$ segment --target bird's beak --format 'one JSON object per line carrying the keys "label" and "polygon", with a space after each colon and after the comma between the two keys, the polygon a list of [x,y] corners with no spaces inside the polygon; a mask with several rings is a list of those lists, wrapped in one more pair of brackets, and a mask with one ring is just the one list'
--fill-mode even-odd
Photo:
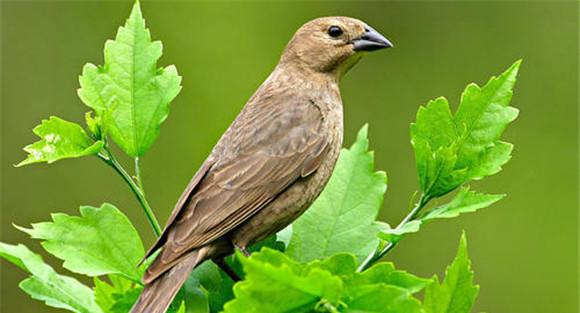
{"label": "bird's beak", "polygon": [[381,34],[369,26],[367,25],[365,28],[365,33],[359,37],[352,40],[351,42],[353,45],[353,50],[357,52],[360,51],[373,51],[386,48],[393,47],[393,44]]}

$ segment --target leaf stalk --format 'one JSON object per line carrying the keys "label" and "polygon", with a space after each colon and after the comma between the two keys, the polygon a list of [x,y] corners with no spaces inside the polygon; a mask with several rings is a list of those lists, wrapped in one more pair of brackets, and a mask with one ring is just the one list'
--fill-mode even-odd
{"label": "leaf stalk", "polygon": [[[380,248],[372,252],[360,265],[358,269],[358,273],[363,271],[372,265],[383,257],[391,250],[397,245],[397,242],[390,242],[381,249]],[[431,198],[423,193],[418,202],[413,208],[397,226],[394,230],[400,230],[405,224],[414,220],[418,215],[423,208],[424,208]]]}
{"label": "leaf stalk", "polygon": [[143,209],[147,219],[157,238],[161,235],[162,231],[161,227],[154,213],[145,196],[140,177],[139,161],[137,157],[135,160],[136,182],[128,173],[112,154],[109,149],[105,146],[104,150],[107,155],[100,154],[97,156],[101,159],[115,170],[129,186]]}

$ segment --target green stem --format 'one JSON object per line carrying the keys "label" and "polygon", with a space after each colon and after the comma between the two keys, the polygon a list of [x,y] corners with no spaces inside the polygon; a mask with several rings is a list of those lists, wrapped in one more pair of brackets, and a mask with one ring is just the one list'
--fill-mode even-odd
{"label": "green stem", "polygon": [[144,195],[145,195],[145,191],[143,185],[143,183],[141,177],[140,161],[139,157],[135,157],[134,161],[135,171],[135,179],[139,187]]}
{"label": "green stem", "polygon": [[[127,183],[139,202],[142,207],[149,222],[152,227],[155,234],[158,238],[161,234],[162,230],[158,221],[154,213],[145,197],[144,193],[141,186],[139,174],[138,175],[138,181],[140,185],[137,184],[107,148],[105,148],[107,155],[100,154],[98,155],[101,159],[115,170],[124,180]],[[138,161],[136,161],[136,165],[138,166]]]}
{"label": "green stem", "polygon": [[[379,260],[387,254],[391,250],[397,245],[397,242],[390,242],[385,246],[379,250],[378,249],[372,252],[361,264],[358,269],[359,273],[363,271]],[[429,202],[430,198],[422,194],[419,200],[415,206],[396,227],[395,230],[399,230],[407,223],[415,219],[419,213],[426,205]]]}

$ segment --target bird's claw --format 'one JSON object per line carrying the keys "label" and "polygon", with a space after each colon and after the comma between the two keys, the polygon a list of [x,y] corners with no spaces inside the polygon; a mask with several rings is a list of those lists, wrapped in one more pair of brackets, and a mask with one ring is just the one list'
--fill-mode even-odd
{"label": "bird's claw", "polygon": [[238,245],[239,244],[234,244],[234,247],[238,250],[244,254],[244,256],[249,257],[251,253],[248,251],[246,247]]}

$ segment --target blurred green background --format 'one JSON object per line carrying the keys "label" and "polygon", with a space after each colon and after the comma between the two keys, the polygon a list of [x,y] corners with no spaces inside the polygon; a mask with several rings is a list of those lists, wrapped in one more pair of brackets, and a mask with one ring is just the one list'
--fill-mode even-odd
{"label": "blurred green background", "polygon": [[[361,18],[392,40],[395,48],[367,56],[341,83],[345,110],[345,144],[349,145],[358,129],[368,121],[372,148],[376,151],[376,167],[389,173],[389,185],[381,218],[394,224],[400,220],[417,185],[408,128],[419,105],[444,94],[455,107],[462,89],[471,81],[483,83],[519,58],[524,59],[512,104],[522,110],[519,119],[507,130],[506,139],[516,145],[513,158],[501,173],[475,185],[475,189],[491,193],[508,193],[508,197],[495,206],[460,218],[432,223],[416,235],[409,236],[389,257],[400,267],[421,275],[441,274],[455,252],[462,228],[467,232],[477,282],[482,286],[475,311],[520,313],[543,312],[577,312],[578,280],[578,4],[574,2],[275,2],[141,2],[152,35],[164,43],[163,65],[175,64],[183,78],[183,90],[174,103],[155,146],[143,159],[145,186],[150,200],[164,222],[183,188],[247,99],[273,68],[286,42],[301,24],[313,18],[328,15],[346,15]],[[36,251],[41,251],[39,244],[11,227],[11,222],[21,225],[47,220],[51,211],[77,214],[79,204],[98,205],[106,200],[122,208],[138,226],[148,246],[153,236],[135,199],[117,175],[97,158],[60,161],[52,165],[37,165],[16,169],[11,166],[26,157],[20,148],[36,139],[30,130],[50,114],[81,123],[86,108],[76,96],[77,78],[85,61],[102,64],[103,41],[112,37],[128,15],[131,2],[1,2],[1,185],[1,240],[8,243],[24,242]],[[0,312],[56,312],[29,298],[16,287],[25,273],[6,262],[1,263]],[[51,264],[59,266],[59,261],[47,256]]]}

